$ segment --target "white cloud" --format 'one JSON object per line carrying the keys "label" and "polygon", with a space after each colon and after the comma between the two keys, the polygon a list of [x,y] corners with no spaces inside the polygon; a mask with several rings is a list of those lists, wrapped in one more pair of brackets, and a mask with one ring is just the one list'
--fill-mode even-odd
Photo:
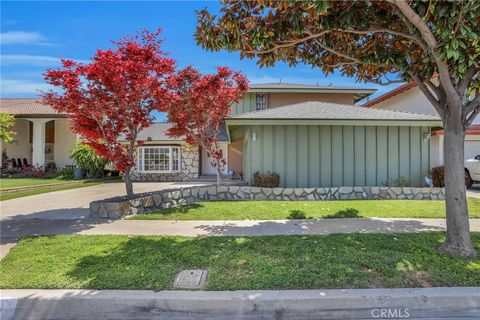
{"label": "white cloud", "polygon": [[0,42],[2,45],[9,44],[20,44],[41,45],[54,45],[47,41],[46,37],[37,32],[17,31],[8,31],[0,33]]}
{"label": "white cloud", "polygon": [[51,89],[52,87],[46,83],[42,82],[36,82],[25,80],[21,80],[1,79],[1,96],[7,96],[13,94],[37,94],[41,91],[45,91]]}
{"label": "white cloud", "polygon": [[[60,65],[60,58],[56,57],[48,56],[37,55],[15,54],[0,55],[0,61],[1,65],[21,65],[38,66],[43,67],[47,66]],[[86,63],[89,61],[83,60],[73,59],[76,61],[82,63]]]}

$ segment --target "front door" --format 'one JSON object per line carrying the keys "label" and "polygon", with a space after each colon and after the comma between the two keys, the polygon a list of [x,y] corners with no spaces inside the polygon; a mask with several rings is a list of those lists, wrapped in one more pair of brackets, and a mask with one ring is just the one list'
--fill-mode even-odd
{"label": "front door", "polygon": [[[211,157],[209,157],[207,153],[203,148],[202,150],[202,174],[205,175],[215,175],[216,173],[216,168],[211,165],[212,161]],[[220,141],[219,146],[222,150],[222,153],[224,157],[227,162],[227,166],[224,166],[222,174],[227,174],[228,172],[228,158],[227,151],[228,147],[227,143],[221,142]]]}

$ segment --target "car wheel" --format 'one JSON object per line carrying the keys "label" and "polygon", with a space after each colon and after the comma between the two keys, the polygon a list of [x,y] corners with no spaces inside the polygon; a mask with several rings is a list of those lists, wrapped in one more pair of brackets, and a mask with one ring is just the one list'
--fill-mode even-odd
{"label": "car wheel", "polygon": [[465,185],[467,189],[469,189],[473,186],[473,182],[474,182],[469,173],[466,169],[465,172]]}

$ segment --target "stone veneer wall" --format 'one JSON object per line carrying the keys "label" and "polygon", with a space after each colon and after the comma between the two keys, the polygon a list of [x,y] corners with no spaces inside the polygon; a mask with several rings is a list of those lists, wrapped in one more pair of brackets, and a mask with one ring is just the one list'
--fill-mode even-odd
{"label": "stone veneer wall", "polygon": [[181,151],[181,163],[180,172],[176,173],[141,173],[135,170],[137,169],[132,170],[131,177],[132,181],[141,182],[155,182],[178,181],[183,181],[198,178],[199,176],[199,148],[195,146],[184,144],[182,143],[180,153]]}
{"label": "stone veneer wall", "polygon": [[289,200],[293,201],[302,200],[336,200],[359,199],[385,199],[444,200],[444,188],[378,187],[349,187],[327,188],[264,188],[244,186],[197,186],[164,190],[137,195],[134,199],[128,200],[122,197],[92,202],[90,206],[90,216],[98,218],[119,218],[127,215],[145,213],[160,209],[202,201],[221,200]]}

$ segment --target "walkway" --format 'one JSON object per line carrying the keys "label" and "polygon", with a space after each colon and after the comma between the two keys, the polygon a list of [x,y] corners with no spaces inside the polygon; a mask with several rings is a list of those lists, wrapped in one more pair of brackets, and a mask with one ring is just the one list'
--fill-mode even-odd
{"label": "walkway", "polygon": [[[109,198],[119,196],[125,195],[125,186],[123,182],[111,182],[89,187],[59,191],[19,198],[0,202],[0,220],[9,219],[72,219],[87,218],[89,214],[89,206],[90,202]],[[134,192],[139,193],[183,186],[197,185],[200,183],[174,182],[168,182],[148,183],[134,183]]]}
{"label": "walkway", "polygon": [[[343,218],[341,219],[281,220],[197,221],[162,221],[82,219],[74,220],[70,219],[54,220],[41,219],[37,220],[20,220],[2,221],[1,228],[1,235],[3,240],[14,239],[27,235],[79,234],[88,235],[110,234],[123,235],[157,235],[180,236],[251,236],[274,235],[323,235],[335,233],[400,233],[434,231],[445,231],[445,219],[380,218]],[[480,219],[470,219],[471,231],[480,231]]]}

